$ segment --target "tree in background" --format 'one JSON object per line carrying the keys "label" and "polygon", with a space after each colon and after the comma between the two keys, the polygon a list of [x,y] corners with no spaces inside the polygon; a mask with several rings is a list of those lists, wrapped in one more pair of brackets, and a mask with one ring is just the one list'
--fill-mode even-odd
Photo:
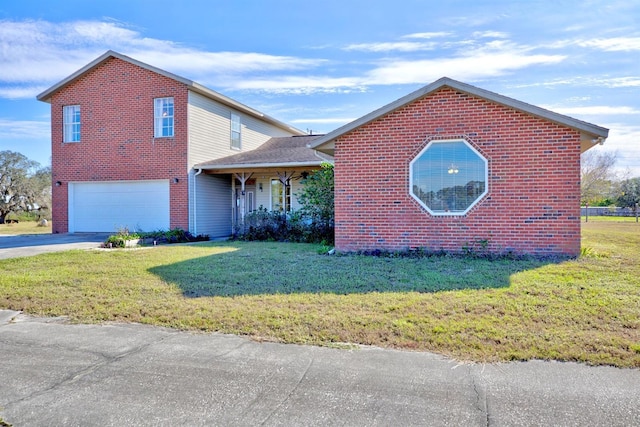
{"label": "tree in background", "polygon": [[327,162],[323,162],[319,170],[315,171],[302,181],[303,185],[302,190],[296,195],[300,204],[302,205],[302,213],[309,216],[315,221],[319,221],[329,223],[333,223],[334,217],[334,172],[333,165]]}
{"label": "tree in background", "polygon": [[591,150],[582,154],[581,159],[581,203],[592,205],[609,205],[615,199],[616,187],[616,177],[614,171],[614,167],[617,160],[617,153],[602,152]]}
{"label": "tree in background", "polygon": [[52,191],[52,176],[51,167],[47,166],[39,169],[29,178],[30,184],[32,206],[35,205],[39,210],[39,217],[46,219],[51,219]]}
{"label": "tree in background", "polygon": [[50,208],[51,202],[51,173],[50,168],[40,168],[40,164],[19,153],[7,150],[8,151],[0,151],[0,223],[3,223],[6,216],[9,212],[29,212],[41,208]]}
{"label": "tree in background", "polygon": [[618,206],[623,207],[632,207],[635,213],[637,208],[640,203],[640,178],[634,178],[623,181],[620,186],[620,192],[617,201]]}

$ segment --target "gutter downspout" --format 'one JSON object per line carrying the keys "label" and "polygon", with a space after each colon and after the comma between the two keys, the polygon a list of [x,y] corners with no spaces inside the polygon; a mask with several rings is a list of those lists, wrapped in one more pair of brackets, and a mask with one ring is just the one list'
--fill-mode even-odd
{"label": "gutter downspout", "polygon": [[201,174],[203,171],[202,167],[198,169],[196,169],[196,172],[193,176],[193,203],[194,207],[193,214],[194,228],[193,233],[196,237],[198,235],[197,230],[197,176]]}
{"label": "gutter downspout", "polygon": [[318,151],[314,149],[314,155],[321,160],[323,161],[321,162],[326,162],[332,164],[332,166],[335,162],[335,160],[329,160],[321,156]]}

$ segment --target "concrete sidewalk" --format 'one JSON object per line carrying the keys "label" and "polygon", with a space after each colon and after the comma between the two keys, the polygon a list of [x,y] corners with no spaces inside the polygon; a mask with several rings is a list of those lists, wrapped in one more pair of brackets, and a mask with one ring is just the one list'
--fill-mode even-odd
{"label": "concrete sidewalk", "polygon": [[542,361],[502,364],[462,364],[434,354],[388,350],[366,347],[348,350],[257,342],[241,337],[212,334],[196,334],[134,324],[70,325],[59,319],[38,319],[0,310],[0,419],[15,426],[228,425],[348,425],[519,426],[543,425],[582,426],[586,425],[627,426],[640,425],[640,371]]}

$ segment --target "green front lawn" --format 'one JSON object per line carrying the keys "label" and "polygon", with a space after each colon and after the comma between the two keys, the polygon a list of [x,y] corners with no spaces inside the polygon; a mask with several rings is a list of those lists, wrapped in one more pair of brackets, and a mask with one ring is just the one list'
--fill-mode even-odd
{"label": "green front lawn", "polygon": [[552,359],[640,368],[640,226],[634,222],[583,222],[583,258],[555,263],[536,260],[503,260],[463,259],[445,256],[426,258],[382,258],[359,256],[318,256],[318,246],[301,244],[229,242],[165,246],[132,250],[75,251],[0,261],[0,307],[42,316],[68,316],[75,322],[136,322],[192,330],[241,334],[272,341],[337,346],[353,343],[436,352],[464,360],[488,361]]}

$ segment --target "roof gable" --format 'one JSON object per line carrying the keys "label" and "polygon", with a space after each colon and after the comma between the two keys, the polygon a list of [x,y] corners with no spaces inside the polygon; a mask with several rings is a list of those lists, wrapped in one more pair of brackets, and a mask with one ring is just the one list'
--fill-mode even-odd
{"label": "roof gable", "polygon": [[445,77],[436,81],[380,108],[317,139],[310,144],[311,148],[333,155],[334,143],[336,139],[352,131],[413,102],[446,87],[484,99],[510,108],[578,130],[581,134],[581,138],[583,142],[583,151],[598,143],[602,143],[608,136],[608,129],[564,115],[483,89]]}
{"label": "roof gable", "polygon": [[57,92],[72,84],[88,72],[111,58],[115,58],[135,65],[142,68],[177,81],[186,85],[190,91],[191,90],[220,103],[239,111],[276,126],[296,135],[304,135],[305,132],[258,111],[208,88],[196,82],[142,62],[114,51],[110,50],[64,79],[49,88],[41,93],[36,97],[39,101],[50,102],[52,96]]}

